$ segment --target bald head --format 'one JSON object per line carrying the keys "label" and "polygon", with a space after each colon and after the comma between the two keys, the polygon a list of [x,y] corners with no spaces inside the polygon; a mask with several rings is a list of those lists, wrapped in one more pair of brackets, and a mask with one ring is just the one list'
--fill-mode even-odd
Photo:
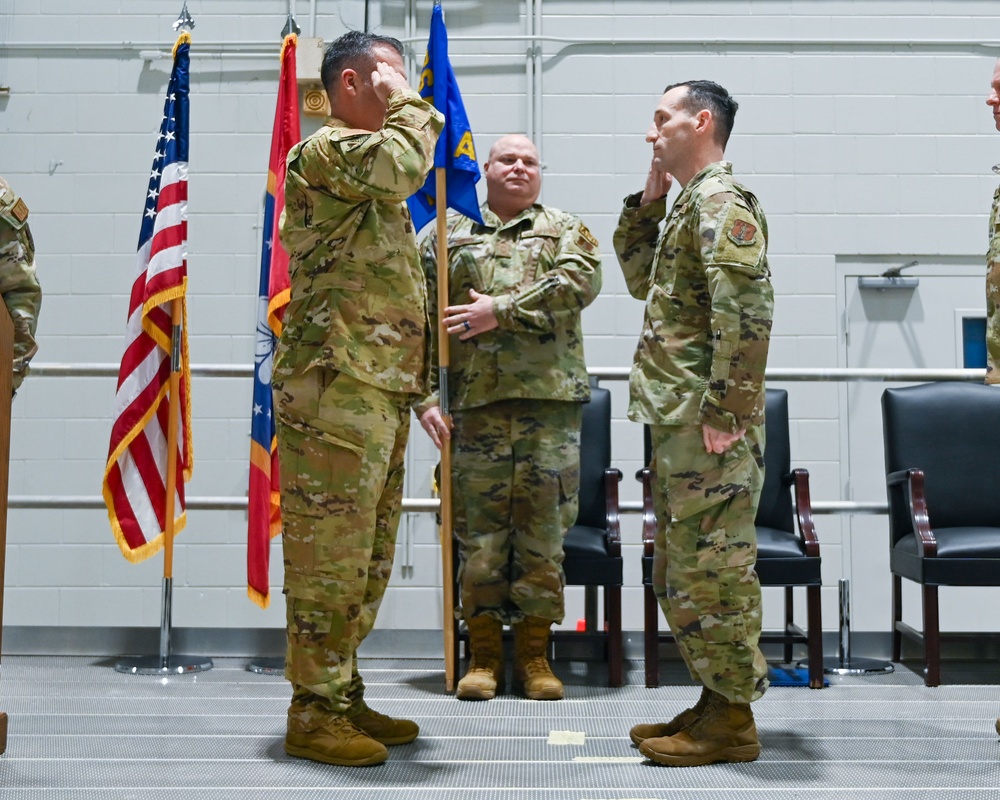
{"label": "bald head", "polygon": [[994,67],[990,90],[986,100],[987,105],[991,108],[996,129],[1000,132],[1000,59],[998,59]]}
{"label": "bald head", "polygon": [[487,185],[487,202],[491,210],[505,223],[537,202],[541,186],[540,164],[537,149],[530,139],[520,134],[510,134],[502,137],[492,145],[484,169]]}

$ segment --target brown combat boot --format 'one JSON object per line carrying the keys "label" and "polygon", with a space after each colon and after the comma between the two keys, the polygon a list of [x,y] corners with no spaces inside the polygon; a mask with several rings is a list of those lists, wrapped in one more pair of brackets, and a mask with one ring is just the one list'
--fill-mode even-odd
{"label": "brown combat boot", "polygon": [[564,698],[564,688],[562,683],[553,673],[546,656],[550,633],[551,621],[530,616],[512,625],[515,635],[515,658],[514,663],[515,679],[522,683],[525,697],[535,700],[557,700]]}
{"label": "brown combat boot", "polygon": [[500,621],[490,616],[480,615],[467,619],[471,654],[470,666],[467,672],[459,681],[456,692],[456,698],[463,700],[489,700],[494,698],[498,690],[502,690],[504,670],[502,636],[502,625]]}
{"label": "brown combat boot", "polygon": [[664,723],[658,723],[638,724],[632,727],[629,734],[632,741],[635,745],[641,745],[646,739],[659,738],[673,736],[693,724],[703,713],[711,693],[707,687],[703,687],[700,698],[695,705],[680,712],[671,721]]}
{"label": "brown combat boot", "polygon": [[750,704],[729,703],[723,696],[712,691],[702,716],[689,727],[672,736],[647,739],[640,745],[640,752],[658,764],[677,767],[698,766],[719,762],[747,762],[756,760],[760,752],[760,746]]}
{"label": "brown combat boot", "polygon": [[345,716],[332,717],[322,727],[306,732],[287,732],[285,740],[285,750],[289,755],[333,765],[358,767],[378,764],[387,760],[388,754],[386,747],[369,736],[357,727]]}
{"label": "brown combat boot", "polygon": [[1000,718],[998,718],[996,722],[996,730],[999,736],[1000,734]]}
{"label": "brown combat boot", "polygon": [[377,742],[388,746],[406,744],[416,739],[419,733],[419,727],[414,721],[393,718],[375,711],[367,706],[362,699],[348,710],[347,717],[354,725]]}

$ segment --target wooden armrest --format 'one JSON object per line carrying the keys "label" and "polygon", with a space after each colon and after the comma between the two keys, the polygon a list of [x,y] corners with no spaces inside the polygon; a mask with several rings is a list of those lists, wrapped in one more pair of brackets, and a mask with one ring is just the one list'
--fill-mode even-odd
{"label": "wooden armrest", "polygon": [[924,474],[922,470],[913,468],[906,471],[908,501],[913,530],[923,557],[937,557],[937,543],[930,526],[924,486]]}
{"label": "wooden armrest", "polygon": [[621,471],[616,468],[606,468],[604,472],[604,480],[605,486],[607,545],[608,554],[613,557],[621,557],[620,510],[618,484],[623,478]]}
{"label": "wooden armrest", "polygon": [[796,512],[798,527],[808,557],[819,557],[820,553],[819,543],[814,524],[811,502],[808,471],[799,467],[791,472],[791,478],[794,485],[794,492]]}
{"label": "wooden armrest", "polygon": [[643,557],[652,557],[653,553],[656,530],[656,517],[653,500],[653,473],[649,467],[645,467],[636,472],[636,479],[642,483],[642,529]]}

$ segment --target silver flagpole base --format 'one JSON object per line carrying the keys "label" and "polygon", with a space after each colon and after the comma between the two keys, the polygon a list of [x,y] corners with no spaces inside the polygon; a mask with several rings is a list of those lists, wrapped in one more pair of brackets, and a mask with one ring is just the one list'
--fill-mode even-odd
{"label": "silver flagpole base", "polygon": [[[840,675],[886,674],[894,672],[893,663],[875,659],[862,657],[852,657],[850,637],[850,593],[849,580],[841,579],[838,584],[840,609],[839,629],[840,639],[840,651],[838,655],[824,658],[824,673]],[[801,668],[808,667],[808,660],[801,660],[796,665]]]}
{"label": "silver flagpole base", "polygon": [[213,662],[211,658],[199,656],[185,655],[172,655],[163,660],[160,656],[146,656],[120,660],[115,666],[116,671],[120,673],[143,675],[162,675],[160,676],[191,674],[207,671],[213,668]]}
{"label": "silver flagpole base", "polygon": [[160,646],[159,655],[124,659],[118,662],[114,668],[120,673],[161,676],[190,674],[210,670],[213,666],[212,660],[207,657],[184,655],[171,655],[170,650],[172,607],[172,578],[164,577],[162,581]]}
{"label": "silver flagpole base", "polygon": [[257,674],[284,677],[285,657],[259,657],[252,660],[246,667],[247,671]]}

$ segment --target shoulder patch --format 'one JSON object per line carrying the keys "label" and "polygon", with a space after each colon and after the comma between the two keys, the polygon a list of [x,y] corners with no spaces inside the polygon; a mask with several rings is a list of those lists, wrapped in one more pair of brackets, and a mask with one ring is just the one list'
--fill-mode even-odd
{"label": "shoulder patch", "polygon": [[0,201],[0,217],[6,221],[13,227],[19,230],[25,225],[29,215],[29,210],[27,206],[21,198],[12,192],[8,190]]}
{"label": "shoulder patch", "polygon": [[581,223],[578,229],[578,233],[576,241],[577,246],[588,253],[594,253],[599,247],[599,243],[586,226]]}
{"label": "shoulder patch", "polygon": [[739,246],[745,246],[752,245],[756,239],[757,227],[745,220],[741,219],[735,219],[727,231],[727,237]]}

